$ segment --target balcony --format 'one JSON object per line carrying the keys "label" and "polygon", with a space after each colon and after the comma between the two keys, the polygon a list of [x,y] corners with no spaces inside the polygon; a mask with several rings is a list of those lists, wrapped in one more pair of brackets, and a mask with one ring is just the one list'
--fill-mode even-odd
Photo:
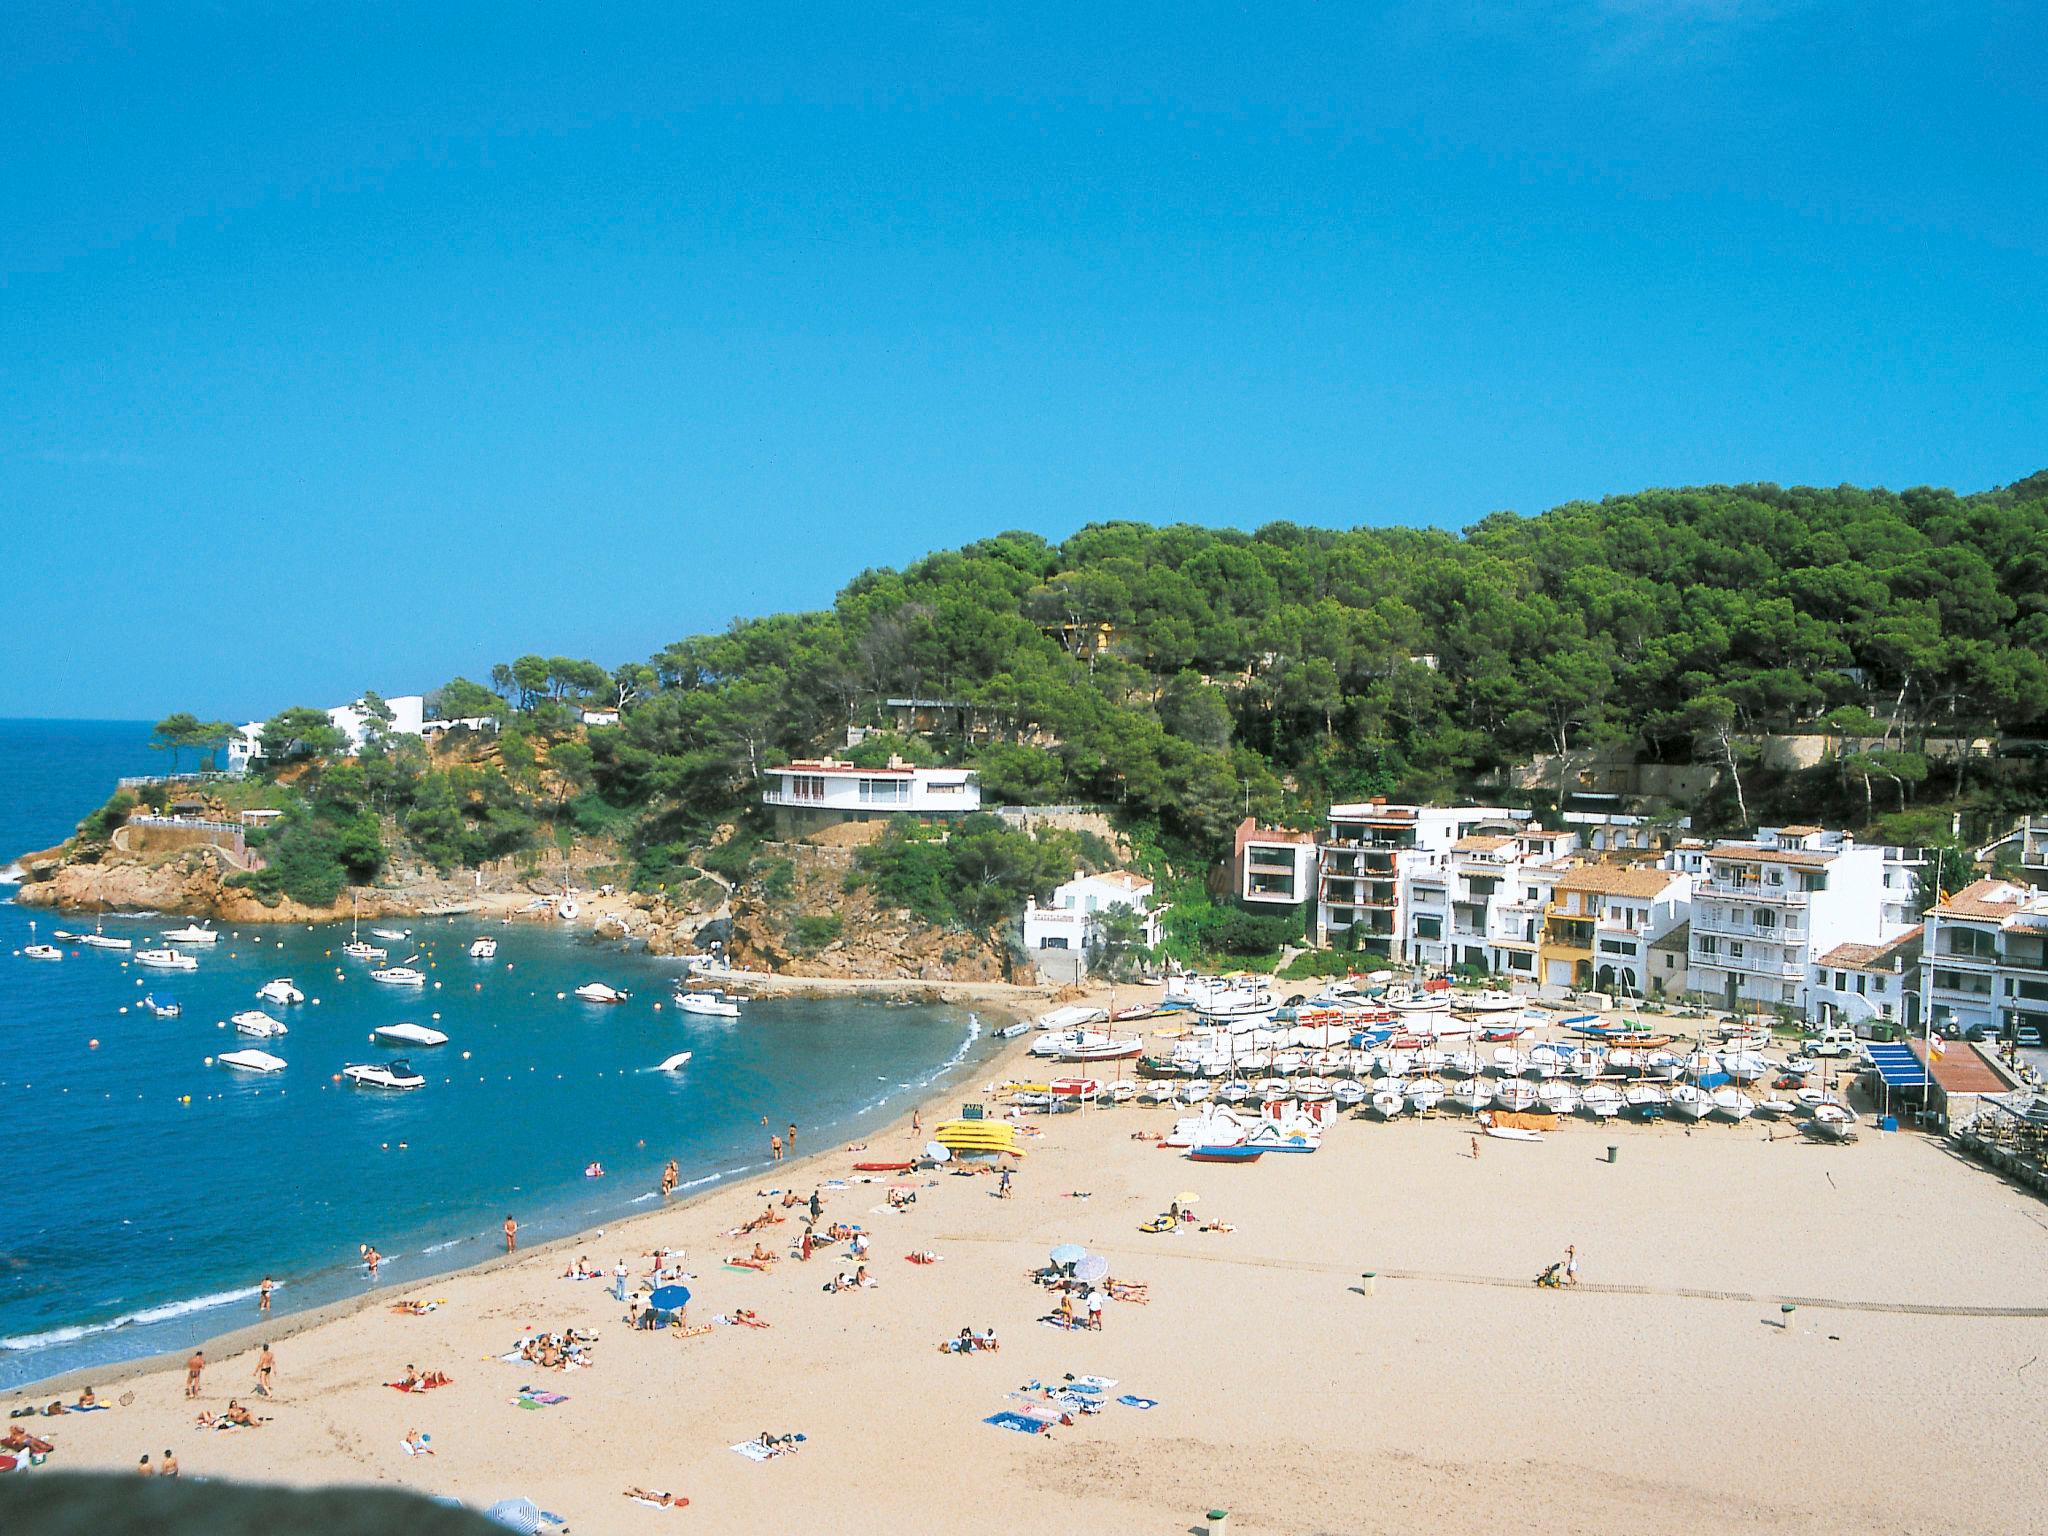
{"label": "balcony", "polygon": [[1291,872],[1295,866],[1295,859],[1292,854],[1279,850],[1248,847],[1246,855],[1248,868],[1280,872]]}
{"label": "balcony", "polygon": [[1769,943],[1803,943],[1805,934],[1804,922],[1787,921],[1766,926],[1754,924],[1733,913],[1716,916],[1697,904],[1693,909],[1691,920],[1693,931],[1727,935],[1740,939]]}
{"label": "balcony", "polygon": [[1695,898],[1706,896],[1745,902],[1804,906],[1811,892],[1796,886],[1768,886],[1755,882],[1731,881],[1709,877],[1695,885]]}

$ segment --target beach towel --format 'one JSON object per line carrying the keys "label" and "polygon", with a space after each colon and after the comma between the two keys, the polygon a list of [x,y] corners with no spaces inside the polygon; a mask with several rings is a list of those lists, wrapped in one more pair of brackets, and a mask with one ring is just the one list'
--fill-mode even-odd
{"label": "beach towel", "polygon": [[65,1410],[67,1414],[104,1411],[108,1411],[110,1405],[97,1403],[90,1405],[70,1405]]}
{"label": "beach towel", "polygon": [[1035,1435],[1045,1433],[1051,1426],[1015,1412],[1001,1411],[982,1419],[983,1423],[1008,1430]]}
{"label": "beach towel", "polygon": [[550,1391],[538,1391],[530,1388],[523,1388],[520,1395],[522,1399],[538,1404],[552,1406],[570,1400],[566,1395]]}
{"label": "beach towel", "polygon": [[1127,1394],[1118,1397],[1116,1400],[1119,1404],[1141,1410],[1149,1410],[1158,1406],[1158,1400]]}
{"label": "beach towel", "polygon": [[627,1497],[633,1502],[655,1508],[662,1508],[681,1509],[687,1507],[690,1501],[687,1497],[675,1497],[665,1504],[656,1500],[643,1498],[628,1494]]}
{"label": "beach towel", "polygon": [[1098,1394],[1104,1392],[1118,1384],[1116,1379],[1090,1375],[1068,1377],[1067,1384],[1071,1389],[1085,1393]]}
{"label": "beach towel", "polygon": [[[778,1445],[772,1448],[763,1444],[759,1438],[730,1447],[734,1452],[754,1461],[763,1462],[794,1450],[796,1445]],[[800,1444],[807,1438],[799,1433],[791,1438]]]}

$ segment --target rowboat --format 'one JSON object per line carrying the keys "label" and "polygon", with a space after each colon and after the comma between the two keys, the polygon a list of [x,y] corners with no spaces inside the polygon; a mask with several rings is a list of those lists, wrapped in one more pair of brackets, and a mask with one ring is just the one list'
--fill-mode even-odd
{"label": "rowboat", "polygon": [[1669,1091],[1660,1084],[1652,1082],[1638,1082],[1629,1085],[1624,1091],[1624,1101],[1628,1109],[1642,1119],[1649,1120],[1662,1118],[1670,1103]]}
{"label": "rowboat", "polygon": [[1449,1102],[1459,1108],[1475,1113],[1488,1107],[1493,1103],[1495,1096],[1493,1085],[1475,1075],[1454,1082],[1449,1093]]}
{"label": "rowboat", "polygon": [[1538,1088],[1538,1097],[1544,1109],[1554,1114],[1565,1115],[1576,1112],[1582,1101],[1582,1092],[1575,1083],[1561,1078],[1542,1082]]}
{"label": "rowboat", "polygon": [[1581,1094],[1581,1107],[1588,1113],[1603,1121],[1619,1114],[1624,1106],[1623,1092],[1610,1084],[1596,1083],[1586,1087]]}
{"label": "rowboat", "polygon": [[1695,1121],[1704,1118],[1714,1107],[1711,1095],[1705,1090],[1693,1084],[1680,1083],[1671,1088],[1670,1097],[1671,1106],[1681,1116]]}
{"label": "rowboat", "polygon": [[1756,1107],[1755,1101],[1747,1094],[1732,1085],[1713,1090],[1711,1098],[1714,1113],[1738,1123],[1748,1118]]}
{"label": "rowboat", "polygon": [[1264,1155],[1266,1148],[1239,1144],[1228,1145],[1192,1147],[1186,1152],[1187,1160],[1206,1163],[1248,1163],[1255,1162]]}
{"label": "rowboat", "polygon": [[1371,1096],[1371,1107],[1384,1119],[1396,1118],[1406,1107],[1407,1101],[1404,1093],[1391,1089],[1375,1089]]}

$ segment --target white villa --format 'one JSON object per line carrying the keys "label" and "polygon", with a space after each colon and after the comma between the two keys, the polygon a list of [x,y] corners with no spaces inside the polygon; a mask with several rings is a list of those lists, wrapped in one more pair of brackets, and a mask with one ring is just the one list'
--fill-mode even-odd
{"label": "white villa", "polygon": [[765,770],[762,802],[774,811],[778,837],[800,836],[825,826],[907,815],[918,818],[961,816],[980,810],[980,791],[976,774],[972,769],[911,767],[893,756],[886,767],[864,768],[829,758],[791,763]]}
{"label": "white villa", "polygon": [[1148,949],[1158,944],[1161,936],[1160,911],[1151,905],[1154,882],[1126,870],[1091,875],[1077,871],[1074,878],[1055,889],[1046,907],[1028,899],[1023,918],[1023,944],[1042,972],[1076,980],[1086,971],[1087,953],[1098,940],[1102,914],[1119,906],[1133,911],[1141,920],[1140,943]]}

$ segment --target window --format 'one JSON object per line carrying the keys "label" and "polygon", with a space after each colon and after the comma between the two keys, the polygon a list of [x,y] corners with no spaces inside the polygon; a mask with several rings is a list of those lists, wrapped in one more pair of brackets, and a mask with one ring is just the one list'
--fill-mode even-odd
{"label": "window", "polygon": [[1698,943],[1700,955],[1713,957],[1718,954],[1718,938],[1709,935],[1699,937]]}
{"label": "window", "polygon": [[1845,973],[1838,971],[1835,974],[1834,986],[1837,991],[1847,991],[1847,978]]}
{"label": "window", "polygon": [[1436,916],[1417,916],[1415,926],[1416,937],[1425,940],[1440,940],[1442,936],[1442,925],[1441,918]]}
{"label": "window", "polygon": [[1858,995],[1867,995],[1867,976],[1859,973],[1856,978],[1855,989]]}
{"label": "window", "polygon": [[1781,1001],[1787,1004],[1795,1003],[1797,999],[1796,987],[1790,983],[1785,983],[1781,990]]}
{"label": "window", "polygon": [[1945,943],[1942,952],[1954,956],[1972,958],[1992,958],[1995,952],[1995,945],[1992,935],[1981,930],[1965,927],[1961,928],[1944,928]]}
{"label": "window", "polygon": [[1731,958],[1738,961],[1742,960],[1745,955],[1745,946],[1741,941],[1731,942],[1729,952]]}
{"label": "window", "polygon": [[864,778],[858,779],[858,795],[862,803],[887,805],[906,804],[910,797],[910,785],[908,781],[896,778]]}
{"label": "window", "polygon": [[1633,957],[1636,952],[1634,944],[1624,940],[1602,939],[1600,946],[1603,953],[1622,956]]}
{"label": "window", "polygon": [[784,776],[784,789],[785,797],[792,800],[809,802],[822,801],[825,795],[825,779],[818,775],[789,774]]}
{"label": "window", "polygon": [[1509,952],[1506,957],[1508,970],[1526,973],[1533,973],[1534,967],[1534,957],[1524,952]]}
{"label": "window", "polygon": [[1758,909],[1754,915],[1754,924],[1760,930],[1770,930],[1775,928],[1777,924],[1777,914],[1769,909]]}

